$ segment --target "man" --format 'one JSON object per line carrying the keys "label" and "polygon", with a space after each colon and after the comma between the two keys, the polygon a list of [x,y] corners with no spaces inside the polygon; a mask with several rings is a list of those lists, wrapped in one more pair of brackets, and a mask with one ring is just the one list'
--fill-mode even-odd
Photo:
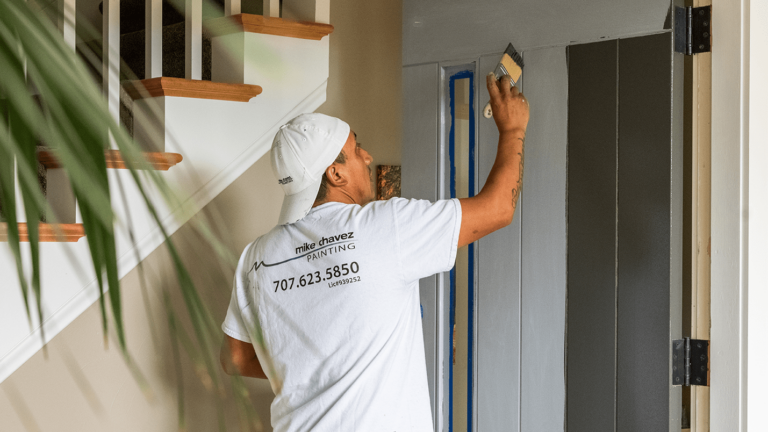
{"label": "man", "polygon": [[237,269],[231,303],[222,328],[226,335],[222,350],[222,365],[228,373],[268,379],[276,396],[270,409],[274,431],[433,431],[419,305],[418,279],[453,268],[457,249],[511,223],[522,182],[524,138],[528,120],[528,103],[506,77],[497,82],[491,73],[487,78],[494,118],[500,134],[496,160],[482,191],[473,198],[432,202],[399,198],[375,202],[370,179],[372,158],[358,143],[346,122],[318,114],[301,115],[281,128],[274,139],[271,156],[273,169],[286,194],[278,226],[249,245],[243,253]]}

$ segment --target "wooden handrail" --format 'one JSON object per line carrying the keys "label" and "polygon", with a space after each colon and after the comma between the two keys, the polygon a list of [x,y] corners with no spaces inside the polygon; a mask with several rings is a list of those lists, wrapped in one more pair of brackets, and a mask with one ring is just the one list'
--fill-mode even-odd
{"label": "wooden handrail", "polygon": [[319,40],[333,32],[334,28],[331,24],[286,20],[281,18],[273,18],[250,14],[238,14],[225,17],[216,18],[205,21],[204,26],[206,32],[215,37],[239,32],[256,33],[313,40]]}
{"label": "wooden handrail", "polygon": [[126,91],[134,100],[149,97],[169,96],[195,98],[232,101],[247,102],[262,92],[262,88],[258,85],[244,84],[221,83],[202,80],[190,80],[181,78],[165,77],[159,77],[144,80],[130,81],[123,84]]}
{"label": "wooden handrail", "polygon": [[[76,242],[85,235],[83,224],[50,224],[41,222],[38,226],[39,232],[39,242]],[[28,223],[18,223],[19,234],[21,242],[29,242],[28,227]],[[8,223],[0,223],[0,242],[8,242]]]}
{"label": "wooden handrail", "polygon": [[[141,167],[140,162],[146,162],[150,164],[152,169],[166,171],[171,167],[177,164],[183,159],[182,155],[176,153],[154,152],[143,152],[144,161],[135,160],[134,162],[139,170]],[[39,149],[37,152],[38,161],[44,166],[49,169],[61,167],[61,163],[56,156],[55,150],[49,149]],[[120,151],[116,150],[105,150],[105,159],[108,169],[127,169],[126,161]]]}

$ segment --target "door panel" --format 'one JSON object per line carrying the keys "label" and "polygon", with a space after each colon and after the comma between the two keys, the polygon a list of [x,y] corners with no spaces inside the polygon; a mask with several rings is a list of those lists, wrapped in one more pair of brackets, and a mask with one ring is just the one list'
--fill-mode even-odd
{"label": "door panel", "polygon": [[[672,39],[670,33],[624,40],[619,41],[618,215],[617,390],[617,431],[660,431],[669,428],[670,415],[679,418],[680,402],[677,411],[670,413],[669,389],[670,359],[670,284],[673,271],[671,257],[683,251],[670,248],[673,236],[682,235],[682,230],[671,231],[671,152],[673,148],[671,116],[672,99]],[[682,289],[680,284],[672,289]]]}
{"label": "door panel", "polygon": [[[511,225],[477,241],[478,267],[478,280],[476,300],[476,423],[478,431],[503,431],[518,432],[520,427],[520,279],[521,218],[518,213]],[[481,117],[478,123],[478,164],[479,184],[484,185],[495,159],[499,135],[494,121]],[[501,53],[479,58],[479,76],[494,69],[500,58]],[[483,106],[490,99],[484,80],[478,80],[478,106]]]}
{"label": "door panel", "polygon": [[[403,101],[402,188],[402,197],[425,199],[433,201],[438,198],[438,187],[437,182],[439,166],[438,159],[440,152],[438,136],[439,102],[438,68],[437,63],[403,68]],[[420,280],[420,296],[424,337],[424,344],[428,375],[428,380],[433,415],[440,412],[440,407],[436,405],[435,390],[440,391],[443,387],[437,378],[441,370],[438,366],[442,358],[438,352],[438,341],[440,317],[445,315],[444,307],[440,307],[442,285],[440,274]]]}
{"label": "door panel", "polygon": [[618,40],[569,47],[568,195],[568,295],[567,382],[567,431],[572,432],[615,431],[616,359],[616,236],[617,160]]}
{"label": "door panel", "polygon": [[568,382],[567,423],[569,431],[613,430],[618,431],[645,431],[680,430],[681,390],[670,385],[670,340],[680,337],[681,318],[682,198],[682,73],[675,67],[683,65],[679,55],[672,53],[672,34],[655,35],[570,47],[568,230],[569,241],[568,310]]}
{"label": "door panel", "polygon": [[568,110],[568,76],[565,47],[556,47],[525,52],[525,81],[524,92],[531,105],[525,148],[525,164],[523,190],[521,197],[522,205],[514,217],[522,220],[522,246],[521,395],[521,431],[556,431],[562,429],[564,422],[563,406],[553,407],[553,401],[565,400],[565,363],[566,253],[566,165]]}

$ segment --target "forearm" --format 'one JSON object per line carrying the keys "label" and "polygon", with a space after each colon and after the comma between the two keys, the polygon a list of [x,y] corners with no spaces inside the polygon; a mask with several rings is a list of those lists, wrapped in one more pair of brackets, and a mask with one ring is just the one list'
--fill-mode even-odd
{"label": "forearm", "polygon": [[225,335],[220,352],[220,362],[224,371],[230,375],[241,375],[241,376],[267,379],[262,367],[261,366],[252,344],[240,341],[229,336]]}
{"label": "forearm", "polygon": [[460,200],[462,208],[462,225],[458,243],[458,247],[462,247],[511,223],[515,210],[522,184],[524,144],[525,134],[522,129],[500,133],[499,142],[496,158],[485,184],[480,192],[474,197]]}
{"label": "forearm", "polygon": [[250,377],[264,379],[268,379],[263,371],[259,361],[257,357],[246,360],[242,360],[236,365],[233,364],[229,371],[228,369],[226,372],[231,375],[238,375],[246,377]]}
{"label": "forearm", "polygon": [[523,175],[525,131],[521,129],[500,132],[497,155],[487,180],[481,191],[478,195],[485,199],[490,200],[494,208],[498,209],[498,217],[503,221],[507,221],[507,224],[511,223],[522,187]]}
{"label": "forearm", "polygon": [[496,158],[485,184],[480,192],[474,197],[460,200],[462,209],[462,218],[458,246],[461,247],[510,224],[513,218],[522,186],[525,134],[529,116],[528,102],[516,87],[510,87],[510,78],[506,76],[498,83],[492,73],[486,78],[495,122],[499,131],[499,140]]}

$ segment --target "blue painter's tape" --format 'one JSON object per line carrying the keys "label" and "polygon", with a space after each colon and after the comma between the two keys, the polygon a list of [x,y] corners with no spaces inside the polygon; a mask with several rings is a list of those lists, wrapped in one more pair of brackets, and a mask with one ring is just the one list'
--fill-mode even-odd
{"label": "blue painter's tape", "polygon": [[[449,79],[449,97],[450,117],[451,121],[449,135],[450,185],[450,198],[456,198],[456,176],[455,157],[456,153],[455,124],[455,102],[454,97],[455,81],[461,79],[469,79],[469,159],[468,188],[469,196],[475,196],[476,192],[475,171],[476,148],[475,139],[474,88],[474,73],[470,70],[465,70],[452,75]],[[468,333],[467,424],[467,431],[472,432],[473,382],[473,333],[474,310],[474,244],[470,244],[468,252]],[[450,340],[453,341],[453,334],[455,326],[456,300],[456,270],[455,266],[450,272],[450,304],[449,323],[451,334]],[[453,432],[453,347],[451,347],[451,357],[449,363],[449,406],[448,431]]]}

